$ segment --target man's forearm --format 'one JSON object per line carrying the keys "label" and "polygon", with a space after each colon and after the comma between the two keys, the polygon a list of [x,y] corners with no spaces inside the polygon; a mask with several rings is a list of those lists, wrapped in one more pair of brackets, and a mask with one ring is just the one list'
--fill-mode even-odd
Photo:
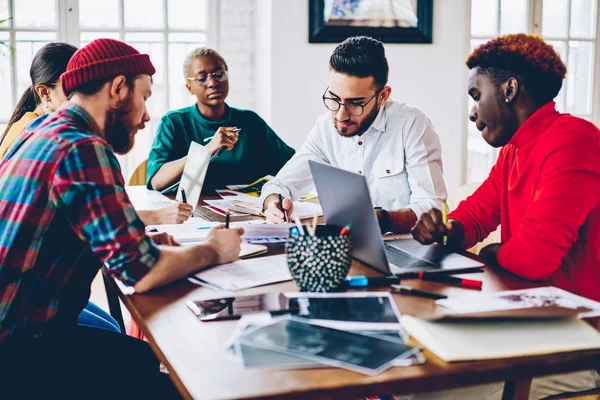
{"label": "man's forearm", "polygon": [[161,253],[158,261],[143,278],[138,281],[134,287],[137,293],[144,292],[171,283],[205,267],[215,264],[219,256],[212,246],[205,244],[204,245],[175,247],[169,246],[159,246]]}
{"label": "man's forearm", "polygon": [[401,233],[409,232],[417,222],[417,218],[413,210],[409,209],[400,209],[402,210],[388,211],[390,218],[390,231]]}
{"label": "man's forearm", "polygon": [[183,158],[163,164],[153,177],[152,176],[151,182],[152,188],[156,190],[161,190],[168,187],[178,180],[182,175],[186,160],[187,157],[183,157]]}

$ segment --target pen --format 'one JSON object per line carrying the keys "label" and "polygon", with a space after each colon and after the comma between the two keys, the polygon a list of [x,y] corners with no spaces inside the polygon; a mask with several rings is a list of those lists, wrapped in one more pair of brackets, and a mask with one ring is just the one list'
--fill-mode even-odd
{"label": "pen", "polygon": [[481,290],[482,286],[482,281],[470,279],[466,279],[449,276],[444,275],[430,274],[426,274],[423,272],[419,272],[419,279],[427,281],[431,281],[451,284],[455,284],[463,287],[477,289]]}
{"label": "pen", "polygon": [[283,200],[282,195],[278,193],[279,207],[284,216],[284,222],[288,222],[287,216],[282,204]]}
{"label": "pen", "polygon": [[[206,143],[210,141],[214,138],[215,135],[213,135],[207,138],[203,139],[203,142]],[[237,128],[237,127],[232,130],[234,132],[240,132],[241,130],[241,128]]]}
{"label": "pen", "polygon": [[[226,146],[222,146],[210,157],[209,162],[209,164],[215,160],[223,151],[227,149],[227,147]],[[236,127],[231,131],[236,133],[241,131],[241,129]],[[208,139],[208,138],[203,140],[206,142]],[[210,139],[211,139],[215,136],[213,135]]]}
{"label": "pen", "polygon": [[[445,200],[442,204],[442,221],[444,225],[445,227],[447,223],[447,204]],[[443,237],[443,245],[447,245],[448,237],[449,236],[445,235]]]}
{"label": "pen", "polygon": [[374,277],[356,276],[352,276],[347,278],[347,283],[348,287],[358,287],[381,286],[387,286],[400,283],[400,278],[396,276]]}
{"label": "pen", "polygon": [[185,203],[187,203],[187,199],[184,188],[181,188],[182,201]]}
{"label": "pen", "polygon": [[230,216],[230,212],[228,211],[226,211],[225,218],[225,228],[228,229],[229,229]]}
{"label": "pen", "polygon": [[446,299],[447,296],[435,293],[429,292],[424,291],[406,286],[394,284],[391,287],[391,291],[397,293],[411,295],[428,298],[435,299]]}

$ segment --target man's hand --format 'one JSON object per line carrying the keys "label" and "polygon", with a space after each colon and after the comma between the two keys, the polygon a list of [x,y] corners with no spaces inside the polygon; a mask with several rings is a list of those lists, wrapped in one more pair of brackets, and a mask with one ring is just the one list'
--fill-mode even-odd
{"label": "man's hand", "polygon": [[434,242],[443,243],[444,234],[448,236],[448,245],[458,247],[462,242],[464,238],[464,228],[461,223],[455,220],[449,220],[447,224],[444,225],[442,221],[442,212],[437,209],[431,209],[429,212],[423,213],[418,221],[411,231],[413,238],[423,244],[430,244]]}
{"label": "man's hand", "polygon": [[[284,215],[281,209],[277,194],[271,194],[265,201],[266,206],[264,212],[266,219],[267,223],[272,223],[277,224],[284,223]],[[292,200],[287,198],[283,198],[282,202],[283,208],[286,213],[287,219],[289,222],[293,211],[293,204]]]}
{"label": "man's hand", "polygon": [[153,211],[154,215],[153,221],[156,221],[149,225],[168,224],[180,224],[188,220],[192,214],[193,206],[189,204],[179,202],[163,208]]}
{"label": "man's hand", "polygon": [[244,232],[243,228],[237,228],[225,229],[225,225],[220,225],[211,229],[206,244],[212,248],[216,253],[216,257],[215,264],[222,264],[238,260],[242,241],[241,236]]}
{"label": "man's hand", "polygon": [[220,127],[216,132],[212,139],[206,146],[211,152],[213,155],[219,148],[224,147],[228,150],[230,150],[233,148],[239,137],[239,133],[234,131],[237,128],[233,127]]}
{"label": "man's hand", "polygon": [[181,246],[179,245],[181,244],[176,241],[175,241],[174,237],[166,233],[147,233],[147,234],[152,240],[156,245]]}
{"label": "man's hand", "polygon": [[495,243],[488,245],[480,250],[479,256],[484,260],[486,264],[498,266],[498,253],[502,245],[501,243]]}

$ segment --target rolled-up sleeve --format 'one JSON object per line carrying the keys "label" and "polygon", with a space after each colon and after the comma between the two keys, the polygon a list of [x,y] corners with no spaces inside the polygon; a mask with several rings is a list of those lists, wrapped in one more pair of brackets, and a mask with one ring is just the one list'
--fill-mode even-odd
{"label": "rolled-up sleeve", "polygon": [[421,214],[435,208],[441,209],[442,203],[447,197],[447,193],[443,175],[443,170],[441,156],[441,144],[437,133],[431,123],[425,115],[419,111],[415,109],[415,117],[403,132],[403,141],[405,152],[405,166],[411,191],[409,204],[406,206],[415,213],[416,217],[420,218]]}
{"label": "rolled-up sleeve", "polygon": [[89,243],[91,249],[98,257],[100,261],[106,264],[111,274],[129,285],[133,285],[153,267],[158,260],[160,254],[159,250],[145,233],[144,225],[135,211],[124,189],[124,183],[119,164],[111,148],[99,138],[91,138],[74,145],[59,165],[55,174],[55,184],[51,195],[58,208],[63,209],[73,230],[81,240]]}
{"label": "rolled-up sleeve", "polygon": [[321,134],[316,125],[297,153],[288,161],[274,178],[264,185],[261,196],[261,205],[270,194],[279,194],[290,197],[295,201],[308,194],[314,186],[313,180],[308,161],[311,160],[324,163],[330,163],[323,150],[323,145],[321,141]]}

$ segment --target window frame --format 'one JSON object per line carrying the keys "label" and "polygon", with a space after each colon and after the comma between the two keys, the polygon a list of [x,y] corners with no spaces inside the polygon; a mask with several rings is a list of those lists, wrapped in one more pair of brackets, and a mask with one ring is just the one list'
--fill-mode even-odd
{"label": "window frame", "polygon": [[[0,32],[8,32],[10,47],[15,49],[17,32],[47,32],[56,33],[56,40],[68,42],[80,48],[80,33],[88,31],[93,32],[118,32],[121,41],[127,33],[134,33],[138,32],[145,33],[149,32],[162,34],[163,40],[164,59],[160,61],[165,72],[165,86],[169,87],[168,59],[169,33],[205,33],[208,47],[218,48],[219,4],[218,0],[207,0],[208,18],[207,30],[193,29],[178,29],[170,28],[168,24],[168,0],[161,0],[164,11],[163,21],[165,25],[161,28],[125,28],[124,0],[118,0],[119,6],[119,28],[114,29],[110,28],[106,29],[99,28],[89,29],[81,29],[79,22],[79,0],[53,0],[56,8],[56,28],[22,28],[16,27],[13,18],[8,25],[0,25]],[[18,103],[20,93],[18,93],[17,60],[15,54],[10,54],[10,61],[11,68],[10,79],[12,86],[11,96],[13,107]],[[15,4],[16,0],[8,0],[8,8],[9,16],[14,16]],[[9,120],[0,116],[0,124],[6,124]],[[167,95],[166,103],[168,110],[169,100]]]}
{"label": "window frame", "polygon": [[[600,0],[596,8],[595,35],[593,39],[573,38],[570,35],[571,17],[570,19],[572,0],[568,0],[567,32],[565,37],[544,37],[545,40],[559,41],[566,44],[566,60],[562,60],[568,63],[569,51],[569,41],[594,42],[594,59],[592,89],[592,97],[591,114],[582,116],[589,119],[595,124],[600,126]],[[528,14],[526,19],[527,23],[527,33],[537,34],[541,35],[542,29],[542,22],[543,0],[524,0],[527,1],[526,7]],[[463,128],[463,148],[467,157],[463,157],[461,168],[461,180],[462,184],[468,183],[469,153],[469,125],[471,122],[467,120]],[[472,40],[489,40],[489,36],[472,35],[471,19],[472,15],[471,11],[471,0],[469,0],[467,11],[468,22],[466,32],[467,32],[465,44],[466,48],[470,54]],[[501,13],[501,4],[502,0],[496,0],[498,4],[498,29],[500,29]],[[469,97],[465,95],[464,100],[464,106],[468,116],[470,110]],[[499,149],[490,148],[490,154],[493,154],[493,160],[497,159]],[[566,95],[569,82],[565,80],[563,84],[563,89]]]}

